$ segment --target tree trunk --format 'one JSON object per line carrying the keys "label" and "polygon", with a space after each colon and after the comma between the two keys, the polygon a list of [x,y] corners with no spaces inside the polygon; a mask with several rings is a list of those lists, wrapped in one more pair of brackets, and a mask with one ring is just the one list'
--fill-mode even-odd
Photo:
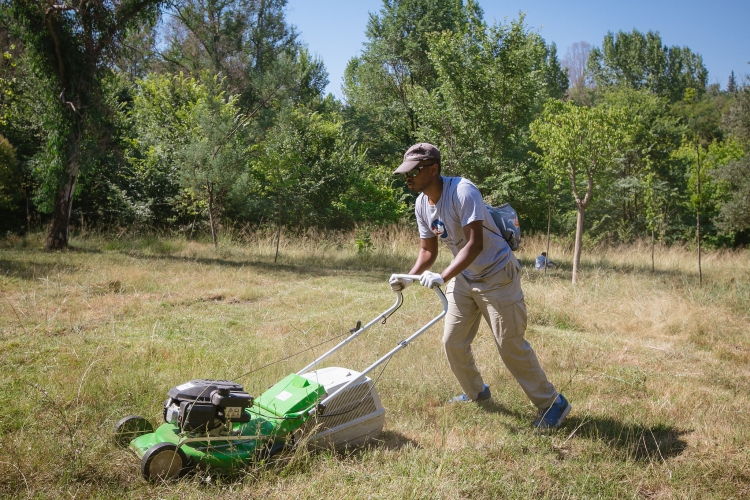
{"label": "tree trunk", "polygon": [[69,134],[69,144],[67,155],[66,170],[63,183],[58,190],[55,197],[53,212],[45,244],[45,250],[63,250],[68,248],[69,242],[69,225],[73,199],[77,178],[80,168],[79,144],[80,138],[75,131],[78,127],[77,123],[72,126],[74,131]]}
{"label": "tree trunk", "polygon": [[216,235],[215,224],[213,214],[213,185],[210,181],[207,186],[209,198],[209,217],[211,233],[213,242],[215,249],[218,248]]}
{"label": "tree trunk", "polygon": [[652,270],[653,273],[655,269],[654,261],[654,257],[655,237],[654,230],[652,227],[651,250]]}
{"label": "tree trunk", "polygon": [[548,220],[547,235],[546,252],[545,269],[545,274],[547,274],[547,269],[548,267],[547,262],[549,259],[550,235],[551,225],[551,178],[548,178]]}
{"label": "tree trunk", "polygon": [[697,249],[697,253],[699,277],[699,286],[703,285],[702,284],[701,252],[701,227],[700,222],[701,200],[701,185],[700,162],[700,149],[696,138],[696,152],[697,174],[697,200],[696,227]]}
{"label": "tree trunk", "polygon": [[280,235],[281,229],[281,224],[280,219],[277,223],[276,247],[274,262],[275,264],[277,261],[278,256],[279,252]]}
{"label": "tree trunk", "polygon": [[572,277],[572,283],[576,285],[578,270],[580,265],[580,261],[582,242],[582,238],[584,222],[584,217],[585,207],[580,203],[578,204],[577,219],[574,253],[574,257]]}

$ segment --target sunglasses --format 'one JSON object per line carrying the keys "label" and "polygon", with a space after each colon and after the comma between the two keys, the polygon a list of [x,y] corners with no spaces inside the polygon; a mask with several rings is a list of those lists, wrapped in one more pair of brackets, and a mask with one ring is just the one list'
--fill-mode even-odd
{"label": "sunglasses", "polygon": [[418,175],[420,171],[428,165],[423,165],[422,166],[414,167],[416,168],[402,174],[408,179],[414,178]]}

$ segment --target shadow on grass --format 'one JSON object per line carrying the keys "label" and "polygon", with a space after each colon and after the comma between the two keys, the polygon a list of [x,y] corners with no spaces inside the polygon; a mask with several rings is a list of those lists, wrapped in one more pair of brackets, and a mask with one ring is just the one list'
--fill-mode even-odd
{"label": "shadow on grass", "polygon": [[[693,431],[677,428],[673,426],[661,423],[650,426],[631,422],[626,423],[614,417],[597,415],[572,415],[564,420],[560,431],[552,431],[568,434],[572,437],[600,442],[617,452],[623,454],[623,459],[638,460],[664,460],[680,455],[687,448],[687,442],[681,437]],[[526,423],[529,414],[518,410],[512,410],[499,403],[492,401],[480,404],[484,411],[506,415]]]}
{"label": "shadow on grass", "polygon": [[336,261],[325,261],[317,259],[313,262],[302,261],[290,264],[269,262],[261,260],[232,260],[219,257],[214,258],[177,256],[171,255],[151,255],[138,252],[129,251],[122,254],[136,259],[145,260],[164,260],[187,263],[197,263],[203,265],[214,265],[233,268],[251,267],[269,271],[284,272],[314,276],[327,276],[342,270],[356,272],[356,271],[377,272],[385,275],[397,267],[386,267],[378,265],[371,265],[365,260],[359,260],[355,258]]}
{"label": "shadow on grass", "polygon": [[670,425],[659,423],[650,426],[636,423],[627,423],[609,416],[585,415],[581,416],[575,415],[564,420],[564,428],[577,437],[601,442],[613,449],[624,454],[624,458],[635,460],[652,460],[657,461],[679,456],[687,448],[687,442],[681,437],[693,431],[680,429]]}
{"label": "shadow on grass", "polygon": [[524,418],[521,412],[512,410],[508,408],[501,403],[497,402],[493,399],[488,400],[490,401],[483,401],[478,403],[481,409],[487,412],[492,413],[500,414],[520,419]]}
{"label": "shadow on grass", "polygon": [[[696,274],[677,269],[656,269],[652,271],[650,266],[620,266],[606,262],[599,261],[597,262],[581,262],[580,269],[582,273],[582,278],[585,279],[586,275],[596,271],[602,271],[627,275],[649,275],[656,278],[682,278]],[[533,282],[545,279],[554,279],[560,281],[570,281],[572,278],[572,269],[566,266],[556,269],[545,274],[543,270],[539,271],[534,269],[533,264],[522,263],[525,269],[529,271],[524,275],[528,280]]]}
{"label": "shadow on grass", "polygon": [[375,440],[371,442],[370,446],[385,450],[398,450],[406,447],[417,448],[421,447],[418,442],[398,432],[385,430],[381,432],[381,434]]}
{"label": "shadow on grass", "polygon": [[71,264],[65,264],[50,262],[40,262],[25,258],[17,260],[4,259],[0,258],[0,274],[7,276],[17,277],[26,280],[34,280],[46,277],[52,274],[67,273],[72,273],[80,270],[80,266]]}

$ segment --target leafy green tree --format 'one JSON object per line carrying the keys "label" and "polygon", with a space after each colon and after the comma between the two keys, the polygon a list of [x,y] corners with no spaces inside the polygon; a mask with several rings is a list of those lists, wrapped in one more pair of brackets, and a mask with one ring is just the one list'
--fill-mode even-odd
{"label": "leafy green tree", "polygon": [[248,120],[240,114],[236,104],[236,96],[225,98],[217,76],[206,82],[203,94],[191,108],[187,118],[188,133],[184,147],[176,153],[182,185],[207,205],[210,228],[214,246],[217,247],[217,210],[226,194],[230,191],[243,170],[243,164],[247,162],[244,154],[243,127]]}
{"label": "leafy green tree", "polygon": [[587,65],[588,71],[598,87],[625,86],[636,89],[646,89],[673,102],[678,102],[682,99],[687,88],[693,88],[702,93],[706,87],[708,73],[699,54],[693,53],[689,48],[676,46],[668,47],[664,45],[658,32],[650,31],[644,34],[634,29],[632,32],[607,33],[600,48],[596,47],[591,50]]}
{"label": "leafy green tree", "polygon": [[338,113],[326,114],[311,112],[302,106],[284,112],[281,119],[262,143],[252,146],[256,153],[252,158],[247,188],[243,189],[259,205],[254,208],[262,218],[273,222],[279,227],[311,227],[335,229],[347,229],[359,223],[377,224],[399,220],[406,211],[398,190],[392,187],[393,179],[388,169],[382,170],[368,164],[363,151],[357,148],[345,131],[342,118]]}
{"label": "leafy green tree", "polygon": [[613,169],[622,153],[621,148],[628,139],[628,121],[624,110],[617,108],[597,108],[579,107],[570,102],[563,102],[552,100],[545,105],[542,115],[531,124],[531,137],[542,152],[534,154],[548,173],[559,181],[565,177],[569,178],[577,209],[577,218],[572,282],[576,283],[580,260],[585,217],[585,211],[593,199],[594,187],[599,180]]}
{"label": "leafy green tree", "polygon": [[[723,231],[744,232],[747,240],[747,234],[750,230],[750,88],[749,79],[735,92],[736,98],[731,105],[724,119],[724,125],[730,136],[738,142],[743,150],[744,156],[716,169],[713,176],[723,182],[726,189],[726,196],[716,221],[718,227]],[[734,241],[737,242],[738,233]]]}
{"label": "leafy green tree", "polygon": [[19,189],[19,184],[17,176],[15,150],[5,137],[0,134],[0,209],[4,209],[13,208],[17,201]]}
{"label": "leafy green tree", "polygon": [[[654,229],[648,221],[647,211],[658,208],[649,205],[664,199],[661,195],[664,185],[683,186],[684,180],[674,167],[672,152],[679,147],[685,130],[678,117],[673,115],[668,101],[646,90],[638,90],[625,87],[604,90],[598,94],[599,106],[607,108],[627,109],[626,119],[630,132],[628,139],[622,146],[622,155],[611,171],[608,181],[601,186],[598,202],[589,212],[588,219],[593,220],[599,234],[607,233],[622,241],[628,241]],[[649,217],[660,215],[662,227],[668,218],[662,207]],[[647,183],[651,192],[651,199],[647,201]]]}
{"label": "leafy green tree", "polygon": [[[226,85],[229,92],[240,96],[238,102],[242,110],[247,112],[266,99],[271,89],[279,90],[279,83],[267,81],[289,78],[291,74],[280,71],[278,64],[280,57],[292,57],[300,48],[296,31],[286,23],[283,15],[287,0],[180,0],[174,3],[174,15],[171,19],[167,30],[166,47],[160,54],[169,69],[173,72],[181,71],[196,77],[205,69],[226,78]],[[325,72],[324,66],[319,69]]]}
{"label": "leafy green tree", "polygon": [[735,100],[732,102],[723,119],[723,125],[730,135],[736,138],[745,149],[746,151],[750,152],[750,77],[747,77],[745,83],[739,88],[735,94]]}
{"label": "leafy green tree", "polygon": [[714,174],[716,178],[725,183],[727,194],[727,199],[722,205],[716,221],[718,228],[726,232],[750,232],[750,155],[745,155],[744,157],[716,170]]}
{"label": "leafy green tree", "polygon": [[528,127],[540,111],[545,98],[562,96],[567,88],[567,76],[558,63],[553,45],[549,47],[537,33],[528,30],[522,16],[518,21],[489,27],[475,23],[462,32],[444,32],[429,39],[429,54],[438,76],[438,85],[431,91],[421,88],[414,89],[412,101],[422,118],[418,139],[436,144],[442,152],[442,163],[446,173],[470,177],[490,199],[497,201],[510,201],[525,214],[530,214],[536,203],[537,183],[541,180],[528,161]]}
{"label": "leafy green tree", "polygon": [[[732,244],[733,240],[732,229],[717,224],[723,206],[732,199],[732,187],[742,185],[741,169],[737,170],[733,165],[744,156],[742,149],[736,141],[731,139],[723,142],[714,141],[706,147],[696,146],[695,142],[686,138],[681,147],[673,152],[674,159],[681,165],[681,170],[686,173],[686,186],[689,197],[686,201],[689,209],[694,214],[700,210],[701,232],[701,240],[706,240],[712,246]],[[727,176],[728,171],[740,174],[735,180]],[[722,230],[729,230],[727,234],[722,234]],[[700,191],[698,187],[700,173]],[[683,235],[688,240],[689,234]],[[700,172],[697,170],[700,163]]]}
{"label": "leafy green tree", "polygon": [[738,87],[736,78],[733,70],[732,70],[728,79],[727,90],[728,93],[733,94],[738,90]]}
{"label": "leafy green tree", "polygon": [[49,155],[57,160],[48,164],[48,179],[56,185],[51,221],[45,245],[47,249],[64,249],[68,244],[70,215],[78,176],[96,145],[94,138],[99,131],[95,122],[107,112],[101,98],[100,78],[121,48],[121,39],[130,27],[146,19],[155,21],[162,0],[116,0],[109,2],[87,1],[52,4],[38,0],[15,0],[11,5],[13,16],[22,27],[23,39],[27,49],[37,65],[54,83],[54,94],[41,96],[57,106],[55,124],[59,131],[57,138],[48,148]]}
{"label": "leafy green tree", "polygon": [[124,195],[132,200],[130,209],[132,221],[156,226],[190,220],[198,216],[202,209],[193,194],[183,190],[180,175],[180,154],[191,138],[193,109],[200,100],[207,98],[206,90],[199,80],[181,75],[176,76],[152,74],[138,82],[138,90],[134,95],[132,105],[126,111],[130,129],[129,137],[125,138],[126,146],[125,151],[130,177],[127,182],[132,188]]}
{"label": "leafy green tree", "polygon": [[695,132],[698,142],[704,147],[715,141],[723,141],[726,137],[726,129],[723,125],[723,121],[735,99],[734,95],[719,91],[719,84],[710,84],[704,93],[696,92],[695,98],[689,102],[683,100],[672,105],[672,113],[681,119],[685,128]]}
{"label": "leafy green tree", "polygon": [[369,156],[377,162],[387,162],[402,153],[407,147],[415,142],[421,119],[409,98],[418,86],[431,91],[437,84],[438,75],[428,54],[428,38],[431,33],[462,31],[467,24],[483,24],[483,14],[476,1],[468,0],[464,6],[462,0],[383,0],[383,6],[379,13],[371,13],[366,29],[367,41],[362,55],[349,61],[344,78],[343,92],[348,106],[348,116],[353,128],[359,133],[359,141],[368,148]]}

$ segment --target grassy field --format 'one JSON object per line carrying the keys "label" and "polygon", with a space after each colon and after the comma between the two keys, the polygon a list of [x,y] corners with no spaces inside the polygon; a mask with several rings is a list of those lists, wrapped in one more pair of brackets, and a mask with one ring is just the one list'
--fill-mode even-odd
{"label": "grassy field", "polygon": [[[0,497],[71,498],[336,498],[750,498],[750,252],[710,252],[703,257],[703,285],[699,287],[694,253],[680,248],[656,248],[654,273],[647,245],[585,251],[579,286],[570,285],[571,252],[554,243],[549,256],[563,267],[546,275],[533,271],[533,259],[544,247],[541,239],[526,239],[520,252],[529,318],[528,336],[551,380],[571,400],[573,410],[560,430],[540,434],[531,427],[535,411],[500,362],[489,329],[483,326],[475,343],[475,355],[495,398],[489,405],[446,405],[445,401],[460,391],[443,357],[440,324],[392,359],[376,385],[386,410],[386,428],[378,441],[365,448],[343,452],[298,450],[229,478],[200,473],[175,483],[148,484],[140,477],[137,459],[110,442],[112,425],[128,413],[159,421],[167,389],[193,378],[229,378],[240,382],[255,396],[329,347],[310,347],[348,331],[359,320],[369,320],[391,305],[394,297],[386,282],[391,272],[407,272],[416,253],[416,231],[396,228],[372,233],[372,250],[358,253],[354,234],[284,238],[275,264],[273,235],[257,235],[219,246],[174,239],[73,238],[73,250],[58,254],[41,251],[41,236],[0,241],[0,388]],[[433,293],[416,286],[406,289],[404,307],[385,324],[369,331],[329,364],[362,369],[434,316],[441,309]],[[257,368],[302,350],[306,352],[263,369]],[[437,270],[447,263],[444,251]]]}

